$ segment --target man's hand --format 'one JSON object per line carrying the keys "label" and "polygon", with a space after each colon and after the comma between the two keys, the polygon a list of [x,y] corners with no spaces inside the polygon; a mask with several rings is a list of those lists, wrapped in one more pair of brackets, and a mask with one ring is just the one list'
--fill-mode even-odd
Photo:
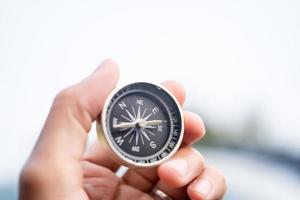
{"label": "man's hand", "polygon": [[[119,178],[114,174],[120,165],[112,159],[107,148],[100,145],[97,140],[89,149],[85,149],[87,135],[91,127],[92,122],[99,116],[105,100],[112,89],[116,86],[119,74],[117,64],[108,58],[86,79],[70,87],[65,89],[56,96],[46,122],[34,149],[22,171],[20,179],[20,200],[46,200],[50,199],[57,200],[118,199],[131,200],[135,199],[154,200],[150,193],[154,187],[159,189],[175,200],[188,199],[198,200],[207,199],[222,199],[226,189],[225,180],[222,174],[214,168],[206,165],[200,153],[194,149],[190,145],[202,138],[205,132],[204,125],[200,117],[191,112],[184,111],[185,132],[183,146],[172,159],[155,168],[145,169],[129,169],[123,177]],[[185,93],[183,87],[173,80],[161,83],[172,92],[182,105],[184,101]]]}

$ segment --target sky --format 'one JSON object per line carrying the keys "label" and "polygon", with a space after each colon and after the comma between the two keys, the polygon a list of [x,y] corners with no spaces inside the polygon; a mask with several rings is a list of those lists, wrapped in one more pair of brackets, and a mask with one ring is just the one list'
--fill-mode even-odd
{"label": "sky", "polygon": [[266,144],[289,152],[294,155],[300,155],[300,55],[300,1],[222,1],[172,0],[90,1],[0,1],[0,88],[1,94],[0,113],[0,128],[1,132],[0,149],[0,180],[16,180],[19,171],[29,154],[42,127],[55,94],[63,88],[80,80],[91,73],[98,64],[106,57],[114,58],[119,64],[121,72],[120,84],[141,80],[155,82],[173,79],[180,81],[187,89],[187,99],[185,108],[199,112],[208,124],[227,130],[238,137],[241,133],[249,116],[257,116],[260,125],[266,134],[263,138]]}

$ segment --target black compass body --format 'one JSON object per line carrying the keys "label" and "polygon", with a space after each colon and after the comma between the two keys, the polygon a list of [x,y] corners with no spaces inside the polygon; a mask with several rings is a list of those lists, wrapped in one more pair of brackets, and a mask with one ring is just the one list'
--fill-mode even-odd
{"label": "black compass body", "polygon": [[163,161],[171,157],[177,150],[181,143],[183,135],[183,119],[180,106],[173,95],[163,87],[151,83],[141,82],[137,82],[125,86],[112,92],[105,104],[102,113],[102,128],[107,142],[115,154],[127,165],[143,167],[158,165]]}

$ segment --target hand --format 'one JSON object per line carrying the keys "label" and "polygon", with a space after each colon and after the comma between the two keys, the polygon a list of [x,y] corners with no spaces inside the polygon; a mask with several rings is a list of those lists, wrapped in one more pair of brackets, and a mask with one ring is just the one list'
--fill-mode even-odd
{"label": "hand", "polygon": [[[190,145],[203,137],[205,130],[202,120],[196,114],[189,112],[184,112],[185,131],[183,146],[172,159],[155,168],[145,169],[129,169],[123,177],[119,178],[114,174],[120,165],[112,160],[107,148],[99,145],[97,141],[85,151],[87,136],[93,122],[99,115],[105,100],[110,92],[116,85],[118,78],[118,69],[115,62],[107,59],[89,77],[59,93],[55,99],[47,119],[31,155],[23,169],[20,178],[20,199],[41,200],[53,199],[57,200],[118,199],[154,199],[150,193],[154,187],[159,189],[174,199],[185,199],[189,198],[194,200],[209,199],[222,199],[226,189],[224,177],[218,170],[205,164],[203,157]],[[181,85],[173,81],[167,81],[162,84],[171,91],[182,105],[186,95]]]}

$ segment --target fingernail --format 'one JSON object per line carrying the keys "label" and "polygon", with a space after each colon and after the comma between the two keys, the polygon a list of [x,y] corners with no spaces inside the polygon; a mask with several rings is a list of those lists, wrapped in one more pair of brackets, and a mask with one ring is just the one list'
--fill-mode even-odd
{"label": "fingernail", "polygon": [[187,162],[183,159],[174,159],[170,161],[165,164],[168,165],[169,168],[175,170],[180,176],[184,176],[186,175],[188,171],[188,167]]}
{"label": "fingernail", "polygon": [[206,179],[198,179],[200,180],[195,180],[193,184],[191,185],[192,189],[200,193],[204,196],[208,196],[212,188],[212,186],[211,182]]}

